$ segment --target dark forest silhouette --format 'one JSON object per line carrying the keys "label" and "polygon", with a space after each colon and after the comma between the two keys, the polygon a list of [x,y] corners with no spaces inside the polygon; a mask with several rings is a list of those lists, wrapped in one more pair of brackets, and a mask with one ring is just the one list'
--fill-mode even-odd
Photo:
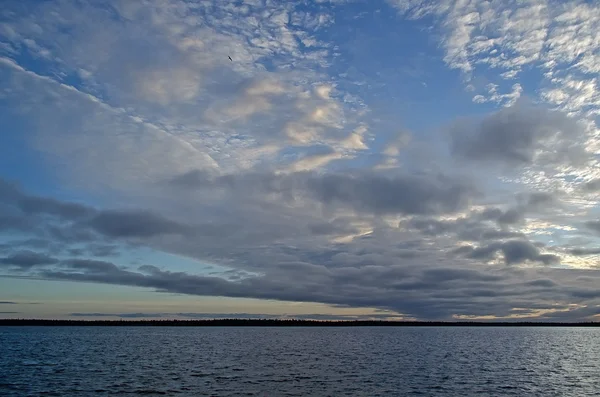
{"label": "dark forest silhouette", "polygon": [[448,326],[459,327],[469,326],[484,327],[521,327],[525,326],[530,327],[600,327],[600,322],[528,322],[524,321],[516,322],[486,322],[464,321],[457,322],[435,321],[381,321],[361,320],[353,321],[349,320],[335,321],[288,319],[212,319],[190,320],[62,320],[27,319],[0,319],[0,326],[200,326],[204,327],[211,326],[229,326],[234,327],[245,326],[262,327],[260,326],[279,327],[299,326],[306,327],[350,327],[373,326],[409,326],[442,327]]}

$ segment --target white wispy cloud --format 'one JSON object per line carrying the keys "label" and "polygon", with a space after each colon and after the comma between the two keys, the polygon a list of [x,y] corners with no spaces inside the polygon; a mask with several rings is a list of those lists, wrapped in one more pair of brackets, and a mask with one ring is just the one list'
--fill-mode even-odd
{"label": "white wispy cloud", "polygon": [[[29,70],[40,78],[45,77],[63,88],[72,75],[82,80],[76,90],[101,106],[120,110],[121,116],[142,123],[164,139],[176,142],[190,152],[185,154],[173,151],[172,162],[179,163],[178,169],[197,166],[202,161],[223,170],[251,167],[268,159],[277,162],[286,161],[277,150],[296,145],[326,144],[345,149],[365,149],[361,127],[346,120],[343,102],[331,96],[332,88],[327,76],[316,71],[328,62],[330,45],[315,37],[315,32],[334,22],[327,6],[311,11],[301,10],[291,3],[238,2],[171,2],[151,1],[144,5],[118,1],[94,4],[40,3],[29,12],[16,15],[1,23],[6,39],[4,45],[13,50],[13,64],[19,63],[19,53],[41,53],[58,73],[45,76],[46,70]],[[70,131],[74,126],[58,125],[52,135],[55,146],[61,147],[62,153],[75,143],[68,134],[56,131]],[[101,150],[103,145],[94,142],[104,137],[79,125],[83,133],[77,139]],[[105,145],[122,147],[138,133],[114,124],[121,143]],[[71,101],[62,105],[65,112],[83,113],[77,109],[78,104]],[[43,125],[49,122],[42,117],[57,113],[55,109],[34,115]],[[152,149],[137,145],[137,151],[147,150],[146,157],[152,157]],[[115,178],[128,173],[124,168],[120,173],[112,172]],[[70,34],[60,34],[63,27],[68,27]],[[90,120],[85,126],[101,124]],[[59,99],[65,95],[55,88]],[[30,86],[32,91],[47,88]],[[43,143],[44,150],[55,150]],[[92,162],[95,157],[91,156],[85,162]]]}
{"label": "white wispy cloud", "polygon": [[[451,68],[459,69],[470,77],[477,68],[493,68],[501,79],[516,79],[525,67],[538,69],[549,85],[542,93],[543,97],[564,110],[579,112],[588,107],[598,108],[597,91],[594,74],[598,72],[598,58],[600,54],[600,5],[588,2],[575,0],[569,1],[548,0],[506,1],[462,1],[388,0],[404,15],[414,18],[433,16],[439,21],[439,28],[442,32],[442,44],[446,54],[444,59]],[[491,98],[497,92],[488,92]],[[482,95],[477,97],[479,101],[486,97]]]}

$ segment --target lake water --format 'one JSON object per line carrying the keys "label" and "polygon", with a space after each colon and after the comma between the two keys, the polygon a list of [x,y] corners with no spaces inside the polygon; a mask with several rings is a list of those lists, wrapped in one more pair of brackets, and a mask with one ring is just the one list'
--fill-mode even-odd
{"label": "lake water", "polygon": [[52,395],[61,396],[109,395],[126,393],[130,395],[225,396],[472,396],[600,396],[600,329],[584,328],[408,328],[313,328],[186,328],[148,327],[0,327],[0,396]]}

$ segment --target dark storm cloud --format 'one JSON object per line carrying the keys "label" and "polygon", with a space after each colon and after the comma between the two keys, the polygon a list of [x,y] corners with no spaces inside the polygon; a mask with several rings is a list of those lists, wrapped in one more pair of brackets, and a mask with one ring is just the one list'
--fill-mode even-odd
{"label": "dark storm cloud", "polygon": [[476,193],[473,187],[464,182],[443,176],[426,176],[404,175],[386,176],[371,172],[351,174],[333,174],[323,175],[307,172],[303,172],[281,175],[269,173],[260,174],[228,175],[211,178],[208,174],[200,171],[193,171],[170,180],[173,185],[189,188],[213,188],[230,189],[243,194],[262,195],[274,193],[280,194],[283,198],[308,197],[325,204],[336,205],[345,205],[357,211],[376,214],[391,214],[395,213],[412,214],[438,214],[454,212],[465,207]]}
{"label": "dark storm cloud", "polygon": [[0,264],[3,265],[14,266],[25,269],[30,268],[41,265],[50,265],[58,263],[58,260],[47,255],[27,250],[23,250],[12,254],[6,257],[0,258]]}
{"label": "dark storm cloud", "polygon": [[[452,140],[451,149],[454,156],[468,160],[482,162],[498,162],[513,166],[519,166],[531,164],[536,160],[545,164],[555,164],[565,162],[571,162],[575,163],[585,157],[585,152],[578,137],[584,136],[584,128],[574,120],[562,113],[520,103],[508,108],[503,109],[485,118],[479,122],[464,121],[453,126],[451,132]],[[537,158],[536,154],[540,149],[543,153]]]}
{"label": "dark storm cloud", "polygon": [[560,257],[549,254],[541,254],[539,248],[527,241],[517,240],[512,240],[503,242],[496,242],[480,247],[474,248],[460,247],[461,253],[467,254],[467,257],[474,259],[491,260],[497,252],[501,252],[507,265],[517,264],[529,261],[533,261],[540,262],[546,265],[556,263],[560,261]]}

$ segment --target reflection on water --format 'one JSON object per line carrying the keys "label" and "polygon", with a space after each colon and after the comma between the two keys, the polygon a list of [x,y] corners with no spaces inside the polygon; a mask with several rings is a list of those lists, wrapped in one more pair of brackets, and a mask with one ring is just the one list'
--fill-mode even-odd
{"label": "reflection on water", "polygon": [[134,395],[295,396],[371,396],[437,395],[456,396],[479,395],[526,396],[600,396],[600,329],[586,328],[236,328],[69,327],[0,327],[0,396],[42,395],[104,395],[130,393]]}

